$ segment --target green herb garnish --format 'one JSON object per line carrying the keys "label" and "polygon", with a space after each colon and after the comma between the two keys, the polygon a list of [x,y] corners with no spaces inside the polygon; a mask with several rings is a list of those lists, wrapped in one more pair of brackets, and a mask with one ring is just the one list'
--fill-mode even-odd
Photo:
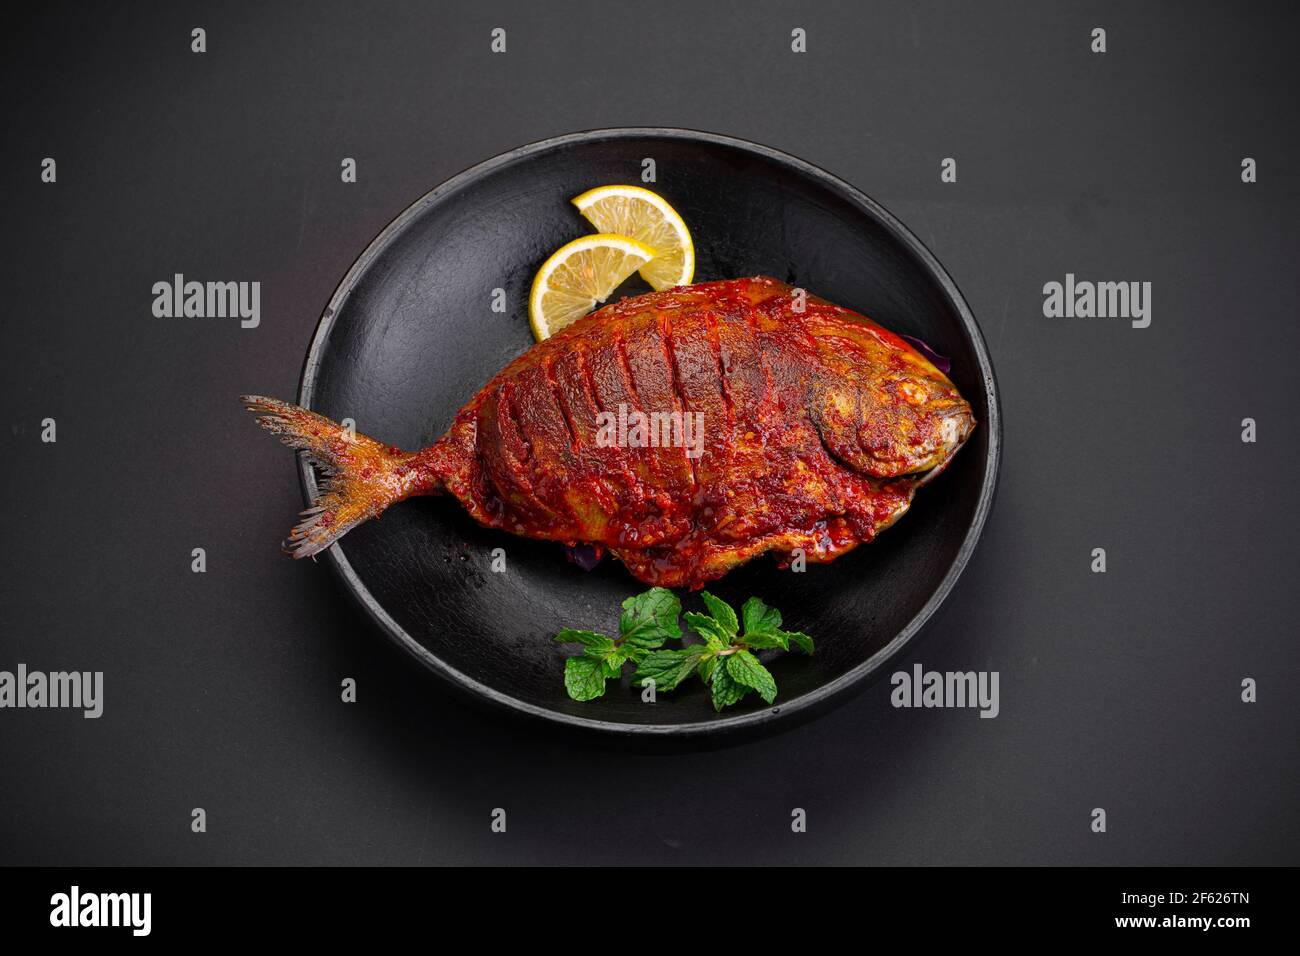
{"label": "green herb garnish", "polygon": [[606,680],[619,677],[626,661],[636,664],[633,684],[644,687],[651,680],[657,690],[672,691],[694,672],[711,687],[713,706],[718,712],[753,692],[770,705],[778,695],[774,677],[752,652],[776,647],[787,652],[791,644],[808,655],[813,653],[813,641],[807,634],[781,630],[782,614],[756,597],[749,598],[742,607],[740,619],[729,604],[706,591],[700,593],[708,613],[685,612],[687,627],[704,641],[675,649],[662,647],[668,640],[682,637],[677,620],[682,608],[676,596],[664,588],[654,588],[623,603],[618,639],[587,631],[565,629],[556,636],[558,642],[582,644],[583,652],[566,660],[565,683],[570,697],[583,702],[604,695]]}
{"label": "green herb garnish", "polygon": [[680,601],[672,592],[664,588],[655,588],[623,601],[617,640],[595,632],[565,628],[554,639],[561,643],[577,643],[583,646],[583,653],[567,658],[565,666],[565,685],[570,697],[579,701],[587,701],[604,695],[606,679],[618,679],[625,661],[640,662],[647,654],[663,645],[666,640],[680,638],[681,630],[677,620],[681,610]]}
{"label": "green herb garnish", "polygon": [[[751,692],[755,692],[769,705],[776,699],[777,689],[774,677],[751,651],[772,648],[788,651],[792,642],[806,654],[813,654],[813,639],[800,632],[788,632],[781,629],[781,613],[756,597],[749,598],[742,607],[741,620],[726,602],[706,591],[700,594],[709,613],[687,612],[684,616],[689,628],[705,640],[703,645],[693,645],[678,651],[660,651],[661,655],[680,655],[679,666],[691,661],[702,679],[711,686],[714,709],[718,711],[738,701]],[[657,687],[664,687],[654,671],[642,665],[633,678],[638,683],[647,678],[655,678]],[[665,656],[654,661],[659,672],[667,671],[669,662]],[[690,671],[677,671],[671,687],[675,687]],[[743,620],[744,634],[738,633]]]}

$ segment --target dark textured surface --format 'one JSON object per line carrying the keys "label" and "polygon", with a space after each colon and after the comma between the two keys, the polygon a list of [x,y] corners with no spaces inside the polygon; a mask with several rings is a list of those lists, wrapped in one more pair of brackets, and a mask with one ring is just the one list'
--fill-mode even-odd
{"label": "dark textured surface", "polygon": [[[8,33],[4,74],[12,99],[0,167],[6,199],[6,314],[0,380],[6,419],[0,578],[0,665],[105,670],[105,716],[95,722],[64,711],[0,711],[0,861],[60,863],[751,861],[1183,863],[1300,862],[1294,484],[1295,236],[1294,15],[1284,6],[959,4],[914,6],[670,5],[683,19],[646,20],[594,3],[567,17],[522,6],[355,11],[343,5],[303,4],[271,11],[168,5],[57,11]],[[462,168],[519,144],[586,127],[659,124],[705,128],[765,143],[811,160],[878,199],[915,231],[952,273],[985,329],[1002,389],[1007,441],[998,501],[978,552],[933,630],[900,665],[1001,672],[1001,715],[891,709],[884,682],[825,717],[777,737],[715,752],[644,756],[464,708],[350,609],[328,569],[283,561],[274,546],[300,500],[292,464],[233,401],[243,391],[292,395],[309,335],[334,287],[365,244],[412,199]],[[1153,281],[1153,326],[1043,318],[1041,286],[1065,275]],[[263,324],[152,318],[150,285],[179,271],[195,278],[263,281]],[[659,68],[653,83],[609,69],[649,49]],[[1089,29],[1108,28],[1110,53],[1088,53]],[[491,27],[509,28],[509,53],[488,53]],[[789,54],[790,27],[808,29],[809,53]],[[209,53],[189,53],[189,29],[207,27]],[[58,158],[59,183],[38,182],[41,157]],[[359,183],[339,183],[341,157],[358,158]],[[1259,159],[1260,182],[1240,183],[1241,157]],[[959,159],[959,183],[939,183],[942,157]],[[1108,549],[1108,574],[1088,573],[1091,548]],[[1259,444],[1238,441],[1244,416],[1259,419]],[[1259,680],[1260,703],[1239,702],[1243,676]],[[39,443],[43,417],[59,419],[58,444]],[[489,832],[492,807],[509,810],[508,834]],[[808,833],[789,832],[791,807],[808,809]],[[1090,834],[1088,812],[1108,810],[1109,833]],[[359,680],[358,703],[338,702],[343,677]],[[208,810],[208,833],[189,832],[190,808]],[[194,546],[208,549],[208,573],[189,573]]]}
{"label": "dark textured surface", "polygon": [[[376,240],[333,297],[312,349],[300,401],[336,420],[352,417],[360,431],[411,450],[425,447],[447,430],[457,410],[500,369],[534,342],[524,316],[532,277],[551,251],[589,230],[567,201],[590,184],[636,180],[644,157],[654,157],[662,173],[655,186],[694,229],[698,280],[773,274],[929,342],[956,362],[953,381],[972,404],[979,428],[949,469],[919,494],[919,503],[888,536],[832,564],[790,574],[765,555],[708,586],[737,609],[753,593],[784,612],[788,629],[833,636],[811,660],[796,655],[775,665],[782,698],[770,709],[755,698],[719,716],[710,711],[707,687],[695,680],[649,706],[626,687],[613,689],[598,703],[572,702],[557,677],[572,650],[549,639],[565,626],[612,633],[621,601],[644,590],[613,558],[591,575],[558,558],[561,546],[478,527],[452,498],[411,502],[350,533],[330,561],[337,564],[350,591],[402,647],[459,686],[531,714],[615,730],[708,734],[783,725],[856,689],[903,649],[952,589],[985,520],[996,471],[998,421],[987,359],[965,306],[918,242],[869,200],[807,164],[750,145],[684,131],[621,131],[563,138],[490,160],[419,200]],[[515,307],[496,315],[486,307],[498,283]],[[505,573],[489,572],[497,547],[507,556]],[[686,598],[686,609],[701,610],[699,598]]]}

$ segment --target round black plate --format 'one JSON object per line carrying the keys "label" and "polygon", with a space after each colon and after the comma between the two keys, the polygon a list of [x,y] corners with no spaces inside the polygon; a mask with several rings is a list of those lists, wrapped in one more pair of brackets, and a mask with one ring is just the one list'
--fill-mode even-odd
{"label": "round black plate", "polygon": [[[678,129],[614,129],[571,134],[520,148],[470,168],[419,199],[379,235],[348,272],[323,315],[307,357],[298,401],[335,419],[352,418],[361,432],[407,449],[421,448],[441,436],[457,410],[502,367],[533,344],[526,315],[528,292],[537,267],[561,244],[591,231],[568,200],[595,185],[640,182],[644,159],[655,160],[658,191],[682,214],[697,244],[696,281],[769,274],[872,317],[894,331],[919,337],[953,361],[952,379],[973,407],[980,426],[946,473],[919,492],[911,512],[876,541],[828,565],[793,574],[764,556],[709,586],[736,606],[754,594],[783,611],[787,627],[811,633],[818,643],[816,656],[783,655],[771,663],[781,694],[771,708],[755,698],[715,715],[704,686],[696,680],[648,705],[633,688],[612,683],[605,697],[585,704],[568,699],[562,683],[564,650],[551,639],[564,626],[614,633],[620,601],[645,589],[611,558],[589,574],[566,561],[559,545],[481,529],[449,497],[404,501],[328,550],[328,558],[347,588],[388,635],[437,674],[479,698],[554,722],[618,734],[691,736],[773,728],[808,716],[876,677],[928,621],[953,587],[978,539],[992,500],[999,456],[1000,420],[993,372],[980,331],[955,284],[927,249],[879,204],[821,169],[769,148],[718,135]],[[505,290],[506,312],[492,311],[493,289]],[[491,570],[494,548],[505,552],[506,573]],[[317,477],[302,463],[303,488],[310,497]],[[687,609],[699,609],[699,595],[682,594]],[[646,291],[629,282],[626,295]]]}

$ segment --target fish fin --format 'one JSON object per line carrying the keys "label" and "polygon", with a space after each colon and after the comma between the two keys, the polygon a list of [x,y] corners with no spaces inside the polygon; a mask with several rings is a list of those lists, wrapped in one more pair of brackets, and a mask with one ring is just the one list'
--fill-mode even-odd
{"label": "fish fin", "polygon": [[300,451],[324,476],[317,493],[283,544],[283,551],[295,558],[311,557],[328,547],[353,528],[378,515],[390,505],[421,491],[423,472],[414,461],[417,455],[389,447],[310,410],[276,399],[260,396],[241,396],[242,405],[258,416],[258,422],[289,446]]}

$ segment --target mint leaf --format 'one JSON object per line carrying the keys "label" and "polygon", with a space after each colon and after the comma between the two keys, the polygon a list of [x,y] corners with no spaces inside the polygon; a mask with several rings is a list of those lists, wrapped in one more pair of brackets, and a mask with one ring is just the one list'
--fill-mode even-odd
{"label": "mint leaf", "polygon": [[727,674],[738,683],[756,691],[766,703],[772,704],[777,694],[777,688],[774,678],[762,663],[750,651],[742,650],[726,658],[726,668]]}
{"label": "mint leaf", "polygon": [[779,630],[782,620],[781,613],[776,609],[767,605],[759,598],[755,596],[749,598],[742,607],[742,617],[744,625],[744,631],[747,636],[756,633],[771,633]]}
{"label": "mint leaf", "polygon": [[657,690],[669,691],[674,689],[695,670],[704,652],[704,647],[699,644],[680,650],[656,650],[648,652],[639,663],[633,678],[634,685],[643,686],[646,679],[654,680]]}
{"label": "mint leaf", "polygon": [[735,637],[739,628],[739,624],[736,614],[729,604],[706,591],[702,591],[701,596],[711,615],[729,636],[729,640]]}
{"label": "mint leaf", "polygon": [[788,650],[788,642],[784,632],[778,630],[770,633],[758,632],[747,632],[742,642],[751,649],[760,649],[779,648],[783,650]]}
{"label": "mint leaf", "polygon": [[680,600],[667,588],[657,587],[623,601],[619,628],[622,641],[647,649],[660,647],[666,640],[680,638],[681,634],[678,618],[681,612]]}
{"label": "mint leaf", "polygon": [[735,680],[731,674],[729,666],[721,664],[713,669],[711,684],[712,700],[715,711],[719,712],[725,707],[734,704],[751,691],[750,687]]}
{"label": "mint leaf", "polygon": [[779,629],[783,618],[778,610],[768,606],[759,598],[751,597],[742,608],[742,615],[745,631],[743,642],[751,648],[758,649],[777,647],[789,651],[789,644],[793,643],[810,656],[813,652],[813,642],[809,636],[801,632],[789,632]]}
{"label": "mint leaf", "polygon": [[629,659],[629,655],[625,650],[617,649],[602,659],[607,677],[612,678],[619,678],[622,666],[625,661]]}
{"label": "mint leaf", "polygon": [[562,629],[553,639],[559,643],[578,643],[583,645],[584,651],[598,658],[604,657],[616,647],[615,642],[605,635],[589,631],[570,629]]}
{"label": "mint leaf", "polygon": [[708,652],[700,659],[698,670],[700,677],[706,684],[711,682],[711,678],[719,660],[715,652]]}
{"label": "mint leaf", "polygon": [[583,655],[570,657],[566,660],[564,677],[566,690],[572,699],[578,701],[587,701],[604,695],[606,687],[606,679],[605,662],[593,657]]}
{"label": "mint leaf", "polygon": [[605,694],[605,680],[619,678],[623,663],[630,658],[630,649],[624,648],[611,638],[595,632],[572,629],[562,629],[554,639],[561,643],[580,644],[584,647],[582,653],[565,659],[565,685],[571,699],[581,701],[590,700]]}
{"label": "mint leaf", "polygon": [[788,641],[790,643],[796,644],[805,654],[812,655],[814,651],[813,639],[807,634],[800,632],[781,632]]}
{"label": "mint leaf", "polygon": [[729,646],[734,636],[734,632],[729,632],[713,617],[695,612],[687,612],[684,617],[689,627],[700,636],[704,638],[710,650],[719,651]]}

